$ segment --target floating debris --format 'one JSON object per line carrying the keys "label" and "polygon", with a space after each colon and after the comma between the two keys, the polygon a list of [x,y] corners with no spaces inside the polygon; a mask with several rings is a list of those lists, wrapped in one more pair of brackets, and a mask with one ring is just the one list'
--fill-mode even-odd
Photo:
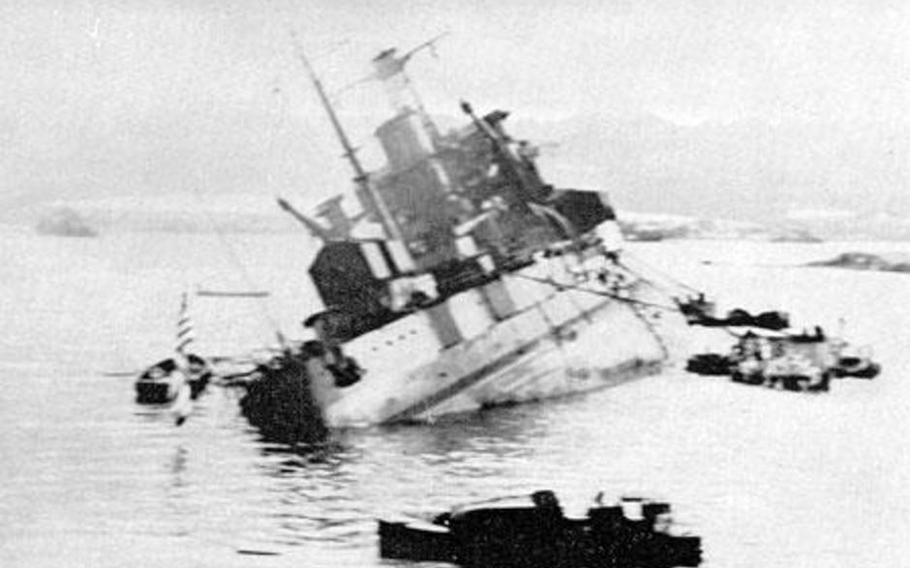
{"label": "floating debris", "polygon": [[271,551],[258,550],[248,549],[236,549],[237,554],[245,555],[260,556],[280,556],[282,553]]}
{"label": "floating debris", "polygon": [[259,291],[255,290],[251,291],[230,291],[208,290],[197,290],[197,296],[204,297],[242,298],[261,298],[270,296],[270,292],[266,291]]}

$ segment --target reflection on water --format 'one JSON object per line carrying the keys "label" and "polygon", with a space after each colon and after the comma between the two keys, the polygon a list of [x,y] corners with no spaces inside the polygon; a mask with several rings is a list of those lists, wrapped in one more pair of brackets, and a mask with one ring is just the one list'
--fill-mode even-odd
{"label": "reflection on water", "polygon": [[515,409],[482,413],[475,418],[461,418],[444,425],[387,427],[334,433],[332,438],[324,443],[289,445],[261,443],[258,449],[263,459],[256,464],[260,473],[271,478],[269,490],[281,494],[276,500],[277,507],[271,514],[281,535],[275,542],[291,545],[315,541],[344,548],[356,548],[373,545],[377,515],[401,512],[427,514],[471,498],[489,495],[483,491],[485,482],[497,490],[502,487],[501,476],[510,461],[529,459],[530,455],[524,439],[541,433],[540,414]]}
{"label": "reflection on water", "polygon": [[[320,444],[289,446],[265,441],[239,414],[236,390],[211,389],[199,399],[189,420],[178,429],[166,408],[135,406],[132,378],[105,376],[105,371],[139,368],[170,348],[174,313],[160,308],[179,296],[168,271],[152,260],[186,247],[186,239],[149,243],[100,240],[61,252],[41,241],[17,243],[31,251],[6,264],[4,307],[6,341],[0,343],[0,415],[5,422],[0,446],[0,563],[4,566],[109,566],[163,564],[202,566],[377,566],[375,518],[392,513],[433,514],[464,502],[549,488],[557,492],[569,512],[583,510],[600,490],[610,499],[631,492],[671,501],[682,525],[704,538],[706,566],[900,566],[907,551],[901,535],[910,533],[910,490],[904,480],[910,461],[900,434],[908,428],[909,306],[903,293],[906,276],[823,270],[744,268],[741,258],[769,253],[759,245],[742,244],[738,264],[700,264],[704,258],[726,259],[735,253],[708,243],[666,243],[643,250],[681,277],[729,302],[753,310],[784,307],[799,325],[818,322],[833,330],[843,315],[858,342],[874,344],[885,371],[875,381],[837,381],[825,396],[808,396],[733,385],[720,379],[669,373],[582,398],[491,410],[434,424],[338,431]],[[247,243],[260,273],[275,275],[274,310],[291,330],[306,307],[299,297],[300,267],[286,266],[286,245],[264,237]],[[199,338],[218,337],[221,347],[258,345],[261,330],[245,316],[248,306],[226,303],[196,312]],[[819,259],[837,252],[818,245],[810,248]],[[810,249],[793,249],[800,260]],[[207,256],[193,259],[205,268]]]}

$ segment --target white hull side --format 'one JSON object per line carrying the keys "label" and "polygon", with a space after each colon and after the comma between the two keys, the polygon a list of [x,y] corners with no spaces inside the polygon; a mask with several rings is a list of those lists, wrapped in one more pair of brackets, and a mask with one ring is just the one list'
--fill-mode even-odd
{"label": "white hull side", "polygon": [[[525,402],[566,396],[613,386],[659,370],[668,353],[641,306],[575,289],[555,290],[553,286],[507,275],[506,281],[520,311],[505,320],[478,322],[478,314],[471,315],[474,335],[449,348],[439,348],[424,311],[412,314],[345,345],[345,352],[355,357],[368,371],[359,383],[341,390],[331,386],[331,377],[317,360],[309,366],[317,399],[328,427],[343,427],[405,421],[430,421],[445,415],[473,411],[488,406]],[[467,294],[451,303],[459,307],[456,316],[471,312],[473,297]],[[649,287],[640,283],[630,295],[654,300]]]}

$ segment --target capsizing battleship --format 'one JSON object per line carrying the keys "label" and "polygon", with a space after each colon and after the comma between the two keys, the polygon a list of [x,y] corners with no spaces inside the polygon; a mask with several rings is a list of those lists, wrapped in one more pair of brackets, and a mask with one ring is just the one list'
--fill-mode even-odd
{"label": "capsizing battleship", "polygon": [[[280,198],[279,203],[322,242],[308,273],[325,307],[304,320],[316,337],[261,366],[240,403],[246,417],[267,436],[301,440],[333,428],[401,422],[431,422],[446,416],[494,406],[544,400],[602,389],[660,372],[669,359],[667,336],[686,327],[683,317],[674,310],[665,290],[626,264],[616,216],[604,191],[553,188],[539,173],[534,145],[511,137],[503,126],[508,113],[497,109],[479,116],[467,102],[461,102],[465,125],[443,133],[428,113],[405,70],[414,50],[403,55],[391,48],[374,58],[372,78],[383,84],[394,114],[374,131],[387,161],[379,171],[366,172],[307,58],[299,54],[354,172],[355,194],[364,212],[356,218],[346,213],[337,195],[321,204],[314,220]],[[383,227],[381,238],[355,238],[357,225],[369,220]]]}

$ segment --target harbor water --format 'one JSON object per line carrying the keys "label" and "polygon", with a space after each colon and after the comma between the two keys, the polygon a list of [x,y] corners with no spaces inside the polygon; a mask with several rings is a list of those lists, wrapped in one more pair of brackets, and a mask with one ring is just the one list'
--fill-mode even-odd
{"label": "harbor water", "polygon": [[910,550],[910,454],[906,434],[910,427],[910,275],[797,266],[847,251],[907,251],[910,245],[895,243],[792,244],[720,241],[676,241],[630,245],[628,253],[719,298],[722,309],[787,310],[796,326],[820,324],[834,334],[841,327],[855,343],[873,345],[884,372],[875,380],[837,379],[829,393],[808,395],[737,385],[722,378],[693,376],[677,370],[576,399],[492,410],[427,426],[401,426],[337,432],[321,447],[303,450],[263,442],[239,413],[237,390],[209,388],[186,423],[177,428],[167,410],[135,405],[132,373],[172,353],[180,293],[185,290],[268,290],[267,299],[191,297],[198,351],[210,356],[244,353],[274,342],[276,328],[291,338],[304,337],[300,321],[319,305],[305,274],[314,247],[297,234],[217,236],[141,233],[67,239],[4,228],[0,233],[0,421],[0,565],[7,567],[74,566],[398,566],[378,559],[375,518],[389,514],[437,512],[467,501],[553,488],[571,512],[582,512],[599,490],[609,498],[635,493],[672,502],[680,528],[703,537],[704,567],[891,567],[903,565]]}

